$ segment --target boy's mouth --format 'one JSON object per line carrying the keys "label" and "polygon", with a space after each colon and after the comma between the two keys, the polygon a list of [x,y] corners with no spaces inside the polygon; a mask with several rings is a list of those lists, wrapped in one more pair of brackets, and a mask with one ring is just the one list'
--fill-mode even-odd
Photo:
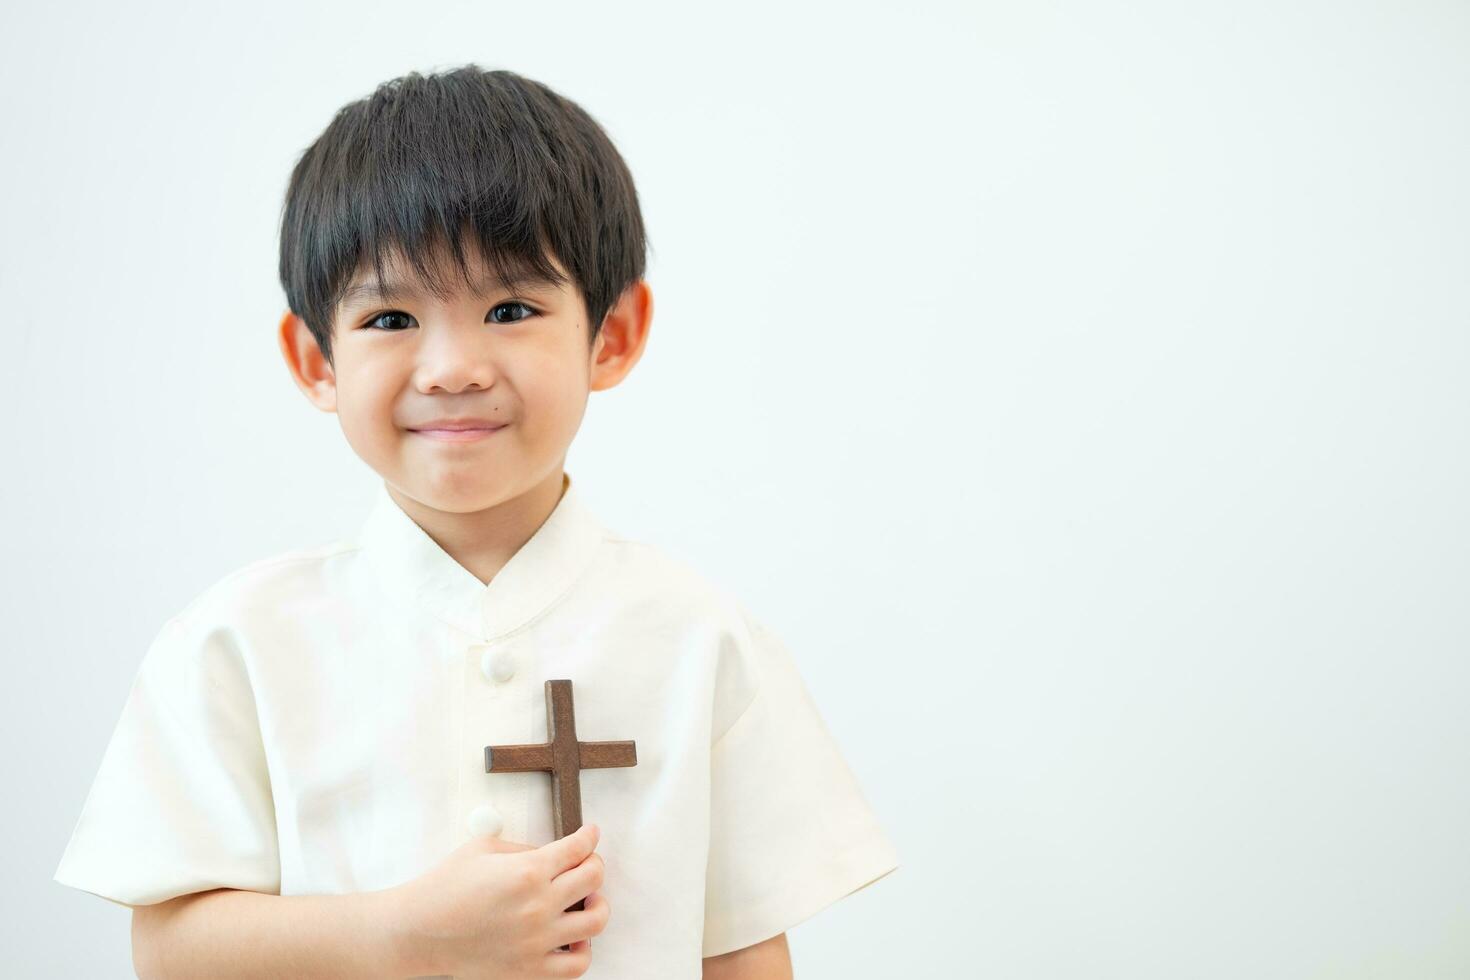
{"label": "boy's mouth", "polygon": [[434,421],[423,426],[411,428],[407,431],[435,440],[445,442],[468,442],[486,438],[505,427],[506,423],[497,423],[481,419],[445,419]]}

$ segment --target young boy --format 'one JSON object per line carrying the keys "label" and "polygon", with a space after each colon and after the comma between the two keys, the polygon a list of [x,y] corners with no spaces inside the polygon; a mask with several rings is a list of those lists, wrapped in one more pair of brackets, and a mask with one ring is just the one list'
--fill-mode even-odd
{"label": "young boy", "polygon": [[[657,548],[620,537],[594,517],[563,465],[590,393],[622,382],[644,351],[652,313],[642,220],[632,177],[604,131],[577,105],[522,75],[467,66],[437,75],[410,74],[343,108],[293,169],[282,216],[280,272],[290,308],[279,325],[279,343],[293,378],[315,407],[337,415],[349,445],[383,480],[357,535],[253,562],[208,587],[165,624],[145,654],[55,880],[133,908],[134,965],[141,977],[354,976],[681,978],[790,976],[785,930],[893,870],[898,860],[780,640],[725,591]],[[494,747],[552,742],[553,720],[581,743],[581,829],[557,833],[550,772],[492,770]],[[573,682],[574,722],[548,717],[547,680]],[[636,758],[600,769],[588,742],[631,740]]]}

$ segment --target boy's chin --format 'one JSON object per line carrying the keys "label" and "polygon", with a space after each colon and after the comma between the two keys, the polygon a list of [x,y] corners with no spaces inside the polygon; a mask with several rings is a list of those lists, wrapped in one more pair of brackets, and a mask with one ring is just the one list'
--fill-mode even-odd
{"label": "boy's chin", "polygon": [[461,483],[453,486],[441,485],[419,477],[404,476],[400,478],[384,477],[388,482],[422,506],[445,513],[470,514],[490,509],[514,499],[525,492],[521,487],[504,485],[501,481],[485,480],[474,486]]}

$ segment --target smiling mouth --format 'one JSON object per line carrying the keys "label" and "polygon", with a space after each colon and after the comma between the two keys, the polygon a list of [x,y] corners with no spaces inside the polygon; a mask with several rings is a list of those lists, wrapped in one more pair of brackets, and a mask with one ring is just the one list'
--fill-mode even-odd
{"label": "smiling mouth", "polygon": [[409,432],[437,441],[451,443],[473,442],[490,437],[507,426],[501,425],[491,428],[436,429],[431,428],[419,429],[410,429]]}

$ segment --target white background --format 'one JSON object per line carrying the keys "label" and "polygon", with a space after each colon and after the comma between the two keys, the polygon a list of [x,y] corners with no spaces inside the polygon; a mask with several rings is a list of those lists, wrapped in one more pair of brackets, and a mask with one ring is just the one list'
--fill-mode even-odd
{"label": "white background", "polygon": [[0,18],[0,311],[4,542],[6,975],[129,977],[127,913],[51,880],[149,637],[207,584],[250,560],[352,532],[377,479],[292,384],[278,353],[277,221],[290,166],[340,106],[395,75],[471,63],[529,74],[579,102],[605,126],[634,171],[648,222],[656,311],[647,354],[623,386],[594,395],[567,467],[606,524],[693,561],[780,631],[900,854],[900,870],[791,930],[797,978],[1445,978],[1470,976],[1470,529],[1466,429],[1470,419],[1470,6],[1456,2],[642,4],[8,4]]}

